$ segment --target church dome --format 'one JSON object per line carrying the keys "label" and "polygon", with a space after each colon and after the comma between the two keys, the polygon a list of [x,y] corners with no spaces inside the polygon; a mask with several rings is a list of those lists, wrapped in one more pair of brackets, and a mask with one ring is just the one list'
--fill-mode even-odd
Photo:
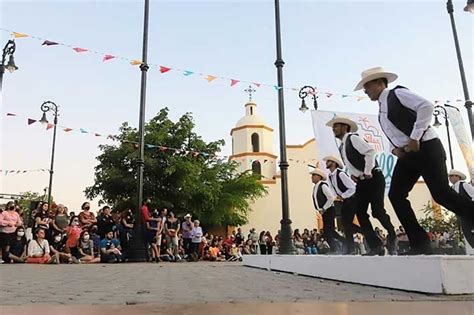
{"label": "church dome", "polygon": [[259,125],[266,125],[264,119],[260,116],[256,114],[256,103],[252,101],[250,101],[245,105],[246,111],[246,115],[240,119],[237,123],[235,127],[236,128],[249,125],[254,125],[252,126]]}

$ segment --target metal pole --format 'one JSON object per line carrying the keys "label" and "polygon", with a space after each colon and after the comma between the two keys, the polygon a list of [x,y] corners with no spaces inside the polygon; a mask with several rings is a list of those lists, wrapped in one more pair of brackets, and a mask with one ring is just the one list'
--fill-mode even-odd
{"label": "metal pole", "polygon": [[455,22],[453,11],[454,11],[452,0],[448,0],[447,5],[447,10],[450,17],[451,24],[452,28],[456,51],[457,57],[461,78],[463,89],[464,96],[465,100],[465,106],[468,114],[469,126],[470,124],[471,137],[474,142],[474,126],[472,110],[472,103],[470,99],[464,68],[461,53]]}
{"label": "metal pole", "polygon": [[279,0],[275,0],[276,41],[277,58],[275,64],[277,69],[278,87],[279,122],[280,150],[280,162],[279,166],[281,171],[282,217],[281,221],[280,242],[279,254],[295,254],[296,252],[291,239],[292,235],[291,223],[289,209],[288,185],[287,172],[289,165],[287,161],[286,150],[285,118],[284,105],[283,73],[284,62],[282,58],[280,21],[280,13]]}
{"label": "metal pole", "polygon": [[57,108],[55,109],[54,118],[54,126],[53,135],[52,152],[51,157],[50,172],[48,195],[48,210],[51,209],[51,204],[52,186],[53,182],[54,166],[55,151],[56,139],[56,133],[57,129],[58,117]]}
{"label": "metal pole", "polygon": [[454,169],[453,155],[452,150],[451,140],[449,126],[449,121],[446,109],[443,108],[443,109],[445,112],[445,122],[447,134],[448,144],[449,151],[450,157],[451,169]]}
{"label": "metal pole", "polygon": [[135,211],[135,222],[133,232],[133,237],[130,243],[130,248],[128,258],[129,261],[139,262],[147,260],[147,251],[143,239],[143,231],[141,210],[143,197],[143,189],[144,181],[143,177],[144,171],[144,151],[145,117],[146,95],[146,91],[147,71],[149,67],[147,63],[148,34],[149,14],[149,0],[145,0],[144,7],[144,18],[143,39],[142,62],[140,66],[141,72],[140,110],[139,117],[139,157],[137,161],[138,171],[137,194],[137,205]]}

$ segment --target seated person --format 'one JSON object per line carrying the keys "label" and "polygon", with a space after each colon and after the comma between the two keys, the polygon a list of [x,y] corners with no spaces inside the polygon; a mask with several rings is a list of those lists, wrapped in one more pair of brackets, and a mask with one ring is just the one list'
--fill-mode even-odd
{"label": "seated person", "polygon": [[94,244],[93,240],[90,239],[90,235],[89,231],[85,230],[87,231],[82,231],[79,242],[78,243],[78,249],[80,262],[85,263],[96,263],[100,262],[100,258],[99,257],[95,257],[94,252]]}
{"label": "seated person", "polygon": [[100,251],[101,249],[100,261],[103,263],[118,263],[123,261],[123,256],[122,251],[119,240],[113,238],[114,232],[112,231],[108,231],[105,236],[106,236],[100,243]]}
{"label": "seated person", "polygon": [[60,262],[58,254],[51,256],[50,253],[50,249],[48,241],[45,238],[45,229],[41,228],[37,228],[36,230],[34,239],[28,243],[28,257],[26,261],[27,263],[42,264],[50,264],[54,263],[59,264]]}
{"label": "seated person", "polygon": [[70,254],[71,253],[66,253],[66,246],[64,238],[62,234],[61,233],[57,233],[53,235],[51,244],[49,245],[50,251],[53,255],[58,255],[59,257],[60,262],[65,263],[79,263],[78,259]]}
{"label": "seated person", "polygon": [[27,240],[25,236],[25,232],[24,228],[21,226],[16,229],[15,236],[11,239],[10,243],[9,256],[10,262],[15,263],[25,263],[27,256]]}

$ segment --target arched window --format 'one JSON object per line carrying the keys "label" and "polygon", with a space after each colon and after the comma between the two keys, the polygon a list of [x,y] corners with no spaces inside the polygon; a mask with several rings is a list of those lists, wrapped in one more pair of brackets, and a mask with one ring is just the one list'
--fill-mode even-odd
{"label": "arched window", "polygon": [[257,133],[253,133],[251,136],[252,150],[254,152],[258,152],[260,151],[259,140],[259,135]]}
{"label": "arched window", "polygon": [[261,174],[261,165],[259,161],[254,161],[252,164],[252,170],[254,174],[262,175]]}
{"label": "arched window", "polygon": [[250,110],[250,114],[253,115],[253,108],[251,105]]}

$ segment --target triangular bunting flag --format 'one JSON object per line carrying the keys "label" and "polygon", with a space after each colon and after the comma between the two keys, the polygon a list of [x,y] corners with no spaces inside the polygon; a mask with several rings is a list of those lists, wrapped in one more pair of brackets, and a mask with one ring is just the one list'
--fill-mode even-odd
{"label": "triangular bunting flag", "polygon": [[276,85],[273,86],[276,91],[280,90],[282,87],[280,87]]}
{"label": "triangular bunting flag", "polygon": [[137,65],[141,65],[142,63],[142,61],[138,60],[133,60],[129,63],[132,65],[136,66]]}
{"label": "triangular bunting flag", "polygon": [[230,84],[231,87],[235,85],[241,81],[239,80],[231,79],[231,86]]}
{"label": "triangular bunting flag", "polygon": [[14,32],[11,34],[15,37],[13,38],[22,38],[29,37],[29,35],[22,33]]}
{"label": "triangular bunting flag", "polygon": [[16,114],[12,113],[7,113],[6,116],[18,116]]}
{"label": "triangular bunting flag", "polygon": [[254,82],[253,84],[258,87],[262,86],[261,85],[261,83],[256,83]]}
{"label": "triangular bunting flag", "polygon": [[109,54],[106,54],[105,56],[104,54],[103,61],[104,62],[115,58],[115,56]]}
{"label": "triangular bunting flag", "polygon": [[80,128],[80,132],[83,133],[88,133],[88,131],[84,130],[86,129]]}
{"label": "triangular bunting flag", "polygon": [[165,147],[159,147],[159,150],[163,152],[164,152],[169,148]]}
{"label": "triangular bunting flag", "polygon": [[70,128],[64,128],[63,131],[68,132],[72,131],[74,129]]}
{"label": "triangular bunting flag", "polygon": [[460,99],[456,99],[456,102],[462,102],[462,100]]}
{"label": "triangular bunting flag", "polygon": [[357,97],[357,100],[358,102],[361,101],[365,99],[365,97]]}
{"label": "triangular bunting flag", "polygon": [[28,119],[28,125],[30,125],[36,122],[37,120],[29,118]]}
{"label": "triangular bunting flag", "polygon": [[349,96],[349,95],[344,94],[340,96],[343,98],[345,98]]}
{"label": "triangular bunting flag", "polygon": [[439,100],[436,100],[435,99],[434,104],[438,104],[439,102]]}
{"label": "triangular bunting flag", "polygon": [[218,78],[216,76],[208,75],[207,74],[206,79],[208,82],[212,82],[214,80]]}
{"label": "triangular bunting flag", "polygon": [[450,103],[452,101],[448,100],[447,99],[446,103]]}
{"label": "triangular bunting flag", "polygon": [[97,137],[101,137],[102,135],[98,133],[93,134]]}
{"label": "triangular bunting flag", "polygon": [[160,67],[160,73],[165,73],[171,70],[172,69],[167,67],[161,66]]}
{"label": "triangular bunting flag", "polygon": [[187,70],[183,72],[183,75],[188,76],[192,75],[193,74],[195,73],[192,71]]}
{"label": "triangular bunting flag", "polygon": [[327,97],[328,98],[329,98],[333,96],[333,93],[326,92],[325,94]]}
{"label": "triangular bunting flag", "polygon": [[47,46],[58,45],[58,43],[56,42],[51,41],[47,40],[45,40],[42,44],[42,46]]}
{"label": "triangular bunting flag", "polygon": [[77,47],[76,47],[72,49],[78,53],[80,53],[88,51],[88,50],[83,48]]}
{"label": "triangular bunting flag", "polygon": [[54,124],[50,123],[48,123],[46,129],[47,130],[48,130],[54,127]]}

